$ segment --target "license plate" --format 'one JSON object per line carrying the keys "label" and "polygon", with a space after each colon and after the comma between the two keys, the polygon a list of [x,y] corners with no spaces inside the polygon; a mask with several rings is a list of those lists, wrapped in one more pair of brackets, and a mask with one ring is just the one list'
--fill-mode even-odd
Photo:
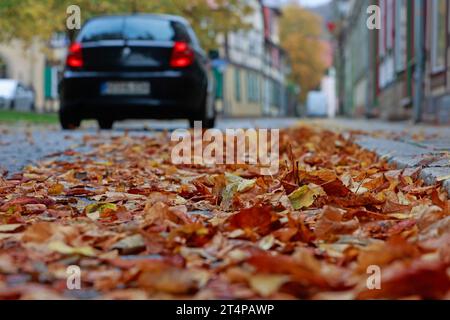
{"label": "license plate", "polygon": [[106,82],[102,84],[101,89],[101,94],[106,95],[148,95],[151,93],[150,82],[125,81],[121,81],[119,82]]}

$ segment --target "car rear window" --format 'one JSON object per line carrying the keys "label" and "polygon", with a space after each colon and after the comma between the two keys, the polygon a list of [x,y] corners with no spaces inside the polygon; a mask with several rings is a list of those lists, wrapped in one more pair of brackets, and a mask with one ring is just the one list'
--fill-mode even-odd
{"label": "car rear window", "polygon": [[80,42],[87,42],[105,40],[119,40],[123,39],[130,40],[172,41],[190,41],[189,35],[185,27],[180,23],[173,21],[145,16],[134,16],[132,17],[115,17],[99,18],[88,22],[81,32],[79,38]]}
{"label": "car rear window", "polygon": [[88,42],[104,40],[118,40],[123,39],[123,33],[124,17],[106,17],[108,18],[95,19],[88,22],[83,28],[79,36],[80,42]]}
{"label": "car rear window", "polygon": [[147,40],[168,41],[172,41],[176,39],[176,31],[173,26],[173,23],[170,21],[159,19],[151,19],[144,17],[132,17],[126,19],[124,30],[124,35],[126,39],[133,40]]}

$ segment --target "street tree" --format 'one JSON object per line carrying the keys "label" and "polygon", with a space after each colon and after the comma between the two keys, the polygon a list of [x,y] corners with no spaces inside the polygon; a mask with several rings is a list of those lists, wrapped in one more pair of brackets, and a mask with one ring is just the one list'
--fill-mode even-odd
{"label": "street tree", "polygon": [[192,25],[205,49],[214,49],[217,45],[216,41],[217,35],[249,28],[243,17],[251,13],[252,9],[245,1],[235,0],[173,0],[159,1],[117,0],[38,0],[1,0],[0,5],[0,42],[15,39],[20,39],[26,44],[37,38],[46,41],[56,32],[66,32],[67,6],[76,5],[80,7],[83,22],[96,15],[126,13],[161,13],[179,15],[185,17]]}
{"label": "street tree", "polygon": [[286,5],[283,9],[283,14],[280,23],[280,33],[282,45],[289,55],[292,71],[290,76],[292,81],[301,87],[300,102],[305,102],[308,92],[315,89],[319,85],[322,78],[327,67],[324,57],[325,48],[322,39],[321,41],[322,29],[321,18],[313,13],[294,3]]}

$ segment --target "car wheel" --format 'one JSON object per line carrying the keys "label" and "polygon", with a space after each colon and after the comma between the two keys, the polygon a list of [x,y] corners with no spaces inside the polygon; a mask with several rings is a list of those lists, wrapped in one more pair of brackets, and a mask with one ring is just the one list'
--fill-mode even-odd
{"label": "car wheel", "polygon": [[114,121],[109,119],[98,119],[98,122],[100,129],[105,130],[111,130],[113,127]]}
{"label": "car wheel", "polygon": [[215,118],[207,119],[204,121],[204,127],[208,129],[214,128],[215,126],[216,118],[214,117]]}
{"label": "car wheel", "polygon": [[206,129],[210,129],[215,127],[215,119],[216,121],[214,106],[211,108],[213,108],[213,112],[208,112],[207,107],[208,109],[207,95],[206,95],[202,102],[202,106],[201,110],[203,110],[201,115],[199,115],[195,117],[189,119],[189,123],[191,128],[194,128],[194,125],[195,121],[201,121],[202,123],[202,128]]}
{"label": "car wheel", "polygon": [[59,118],[62,129],[67,130],[72,130],[77,129],[80,125],[81,123],[81,119],[75,114],[74,113],[64,109],[61,109],[59,113]]}
{"label": "car wheel", "polygon": [[210,129],[215,127],[215,118],[207,119],[193,118],[195,119],[190,118],[192,119],[189,119],[190,128],[194,128],[194,125],[196,121],[201,121],[202,123],[202,128],[205,129]]}

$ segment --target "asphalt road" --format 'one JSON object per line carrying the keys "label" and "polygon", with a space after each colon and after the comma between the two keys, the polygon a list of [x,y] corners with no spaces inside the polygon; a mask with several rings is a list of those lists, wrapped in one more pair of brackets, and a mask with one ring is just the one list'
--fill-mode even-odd
{"label": "asphalt road", "polygon": [[[444,185],[450,194],[450,135],[450,127],[443,127],[422,125],[418,126],[407,122],[393,123],[374,120],[336,119],[308,120],[295,118],[260,118],[256,119],[219,119],[216,127],[220,129],[235,128],[284,128],[302,122],[338,131],[361,130],[368,132],[375,132],[373,136],[360,135],[356,142],[362,147],[375,152],[399,167],[422,167],[422,177],[426,182],[431,183],[441,179],[445,180]],[[0,125],[0,175],[6,171],[10,175],[20,171],[24,166],[33,164],[49,155],[62,152],[71,149],[82,151],[89,148],[83,141],[83,136],[103,136],[107,138],[116,135],[121,135],[125,132],[132,136],[148,136],[164,130],[172,130],[188,127],[187,121],[131,121],[117,122],[112,131],[99,131],[95,121],[84,122],[81,129],[74,131],[61,131],[58,125],[48,126],[27,126],[23,124],[11,125]],[[63,160],[64,155],[58,157]]]}
{"label": "asphalt road", "polygon": [[[46,156],[70,149],[82,150],[86,147],[83,142],[84,135],[102,135],[106,137],[113,135],[119,135],[127,131],[132,135],[137,137],[145,135],[151,135],[158,131],[171,130],[188,127],[187,121],[125,121],[116,123],[113,131],[99,131],[95,122],[88,122],[84,123],[81,129],[74,131],[64,131],[60,130],[59,126],[27,126],[23,124],[11,125],[0,125],[0,173],[6,171],[10,174],[18,172],[25,166],[35,163]],[[260,119],[219,119],[217,125],[218,129],[235,128],[281,128],[291,126],[299,121],[295,118],[262,118]]]}

